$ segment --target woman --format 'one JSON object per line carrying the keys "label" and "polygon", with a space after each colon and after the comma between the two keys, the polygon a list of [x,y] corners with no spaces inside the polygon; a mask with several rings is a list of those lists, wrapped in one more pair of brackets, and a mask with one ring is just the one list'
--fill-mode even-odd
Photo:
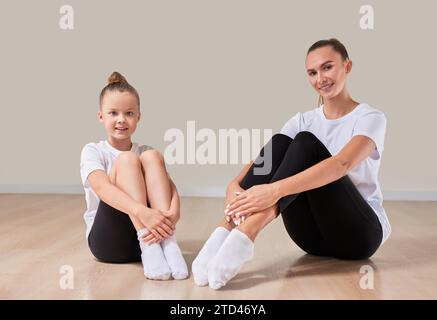
{"label": "woman", "polygon": [[387,238],[391,231],[382,203],[382,196],[377,177],[383,150],[386,122],[385,114],[376,109],[352,99],[346,87],[347,77],[353,67],[345,46],[335,39],[317,41],[309,48],[305,63],[309,82],[319,94],[319,107],[303,113],[298,113],[285,124],[280,133],[275,135],[262,149],[258,160],[263,158],[264,152],[271,152],[271,172],[265,175],[257,175],[255,169],[263,165],[260,161],[250,162],[228,186],[225,204],[225,216],[201,249],[192,266],[194,279],[197,285],[208,285],[214,289],[219,289],[235,276],[246,261],[252,259],[254,251],[254,241],[260,231],[281,213],[286,230],[293,241],[306,252],[313,255],[334,257],[340,259],[362,259],[370,257]]}

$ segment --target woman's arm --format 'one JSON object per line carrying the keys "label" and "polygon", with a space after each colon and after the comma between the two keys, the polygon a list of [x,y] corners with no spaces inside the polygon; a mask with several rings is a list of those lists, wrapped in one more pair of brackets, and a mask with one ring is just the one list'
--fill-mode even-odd
{"label": "woman's arm", "polygon": [[365,136],[360,135],[353,137],[349,143],[336,155],[328,158],[301,172],[287,178],[268,184],[256,185],[243,192],[232,201],[229,209],[233,215],[239,213],[239,216],[250,214],[261,211],[272,206],[281,198],[285,196],[302,192],[323,186],[339,179],[345,175],[360,162],[372,154],[375,150],[376,145],[371,139]]}
{"label": "woman's arm", "polygon": [[287,195],[295,194],[320,187],[337,180],[346,175],[347,169],[335,156],[328,158],[305,170],[292,176],[275,182],[271,184],[278,200]]}
{"label": "woman's arm", "polygon": [[268,184],[262,184],[253,186],[230,201],[230,205],[228,210],[233,219],[257,212],[260,212],[272,206],[279,201],[279,199],[287,195],[298,193],[322,186],[338,179],[344,174],[345,170],[344,166],[334,157],[330,157],[307,169],[299,173],[284,179]]}
{"label": "woman's arm", "polygon": [[284,196],[302,192],[323,186],[339,179],[344,176],[361,161],[368,157],[374,152],[376,145],[371,139],[365,136],[359,135],[353,137],[343,148],[337,155],[330,157],[303,171],[295,175],[276,182],[272,183],[272,187],[278,194],[278,199]]}

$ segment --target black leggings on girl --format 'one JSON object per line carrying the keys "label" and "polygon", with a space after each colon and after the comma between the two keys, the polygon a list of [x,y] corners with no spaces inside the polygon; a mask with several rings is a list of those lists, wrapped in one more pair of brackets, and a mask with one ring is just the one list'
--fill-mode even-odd
{"label": "black leggings on girl", "polygon": [[[382,240],[382,228],[377,216],[373,210],[361,195],[349,177],[347,175],[324,186],[281,198],[278,203],[285,227],[290,237],[301,249],[310,254],[321,256],[329,256],[341,259],[364,259],[373,255],[380,245]],[[261,175],[254,173],[254,168],[261,168],[264,164],[256,161],[251,167],[240,185],[244,190],[256,185],[274,182],[296,174],[332,156],[320,140],[310,132],[303,131],[297,134],[294,139],[282,134],[276,134],[262,149],[259,157],[264,157],[264,149],[271,148],[272,154],[272,167],[269,174]]]}
{"label": "black leggings on girl", "polygon": [[95,258],[102,262],[113,263],[124,263],[141,261],[141,251],[135,228],[128,215],[112,207],[101,200],[99,204],[91,231],[88,237],[88,245]]}

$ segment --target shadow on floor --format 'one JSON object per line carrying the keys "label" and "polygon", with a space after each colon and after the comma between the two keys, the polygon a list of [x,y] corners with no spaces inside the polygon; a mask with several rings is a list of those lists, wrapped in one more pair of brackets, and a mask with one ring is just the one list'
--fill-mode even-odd
{"label": "shadow on floor", "polygon": [[[222,290],[227,291],[246,289],[256,286],[260,284],[280,279],[284,279],[294,277],[305,277],[319,275],[345,274],[353,272],[359,273],[362,266],[366,265],[372,267],[375,272],[379,269],[371,259],[357,260],[341,260],[325,257],[319,257],[305,254],[290,264],[290,259],[283,259],[279,261],[275,261],[261,269],[250,272],[241,273],[229,282]],[[280,270],[272,274],[272,270]]]}
{"label": "shadow on floor", "polygon": [[188,239],[190,240],[178,240],[179,247],[181,248],[183,255],[188,266],[191,273],[191,266],[193,261],[202,247],[205,241],[192,239]]}

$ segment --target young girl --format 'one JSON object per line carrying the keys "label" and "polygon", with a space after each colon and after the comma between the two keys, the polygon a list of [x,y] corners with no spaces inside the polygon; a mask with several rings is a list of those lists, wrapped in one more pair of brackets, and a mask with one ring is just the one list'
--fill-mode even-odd
{"label": "young girl", "polygon": [[167,280],[171,275],[175,279],[184,279],[188,277],[187,267],[174,235],[174,228],[180,217],[179,198],[175,185],[168,175],[162,155],[156,150],[149,146],[132,143],[131,138],[140,119],[140,100],[136,89],[129,84],[121,74],[113,72],[100,95],[100,108],[98,114],[99,121],[103,124],[107,133],[107,139],[98,143],[89,143],[82,149],[80,171],[85,193],[87,208],[84,217],[87,226],[86,235],[91,252],[99,261],[111,263],[122,263],[142,261],[145,276],[150,279]]}
{"label": "young girl", "polygon": [[312,110],[297,114],[286,123],[279,134],[274,135],[259,155],[271,151],[271,173],[258,176],[253,169],[265,164],[260,161],[249,163],[227,187],[225,216],[204,245],[192,265],[194,280],[199,285],[208,285],[214,289],[220,288],[236,275],[244,263],[252,259],[254,252],[254,241],[260,231],[280,213],[289,236],[300,248],[312,255],[329,256],[341,259],[362,259],[370,257],[388,237],[391,231],[390,225],[382,205],[382,195],[377,177],[384,145],[386,118],[382,112],[364,103],[359,103],[352,99],[346,87],[347,76],[352,71],[352,63],[344,46],[336,39],[316,41],[308,51],[305,64],[309,81],[319,94],[323,104]]}

